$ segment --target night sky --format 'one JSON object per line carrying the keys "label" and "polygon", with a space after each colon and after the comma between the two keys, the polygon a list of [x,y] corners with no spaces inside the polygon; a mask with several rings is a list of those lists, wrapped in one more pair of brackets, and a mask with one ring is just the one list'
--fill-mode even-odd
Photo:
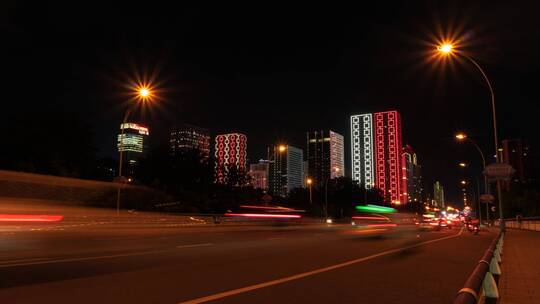
{"label": "night sky", "polygon": [[149,124],[153,143],[157,144],[166,138],[166,129],[176,122],[185,122],[210,128],[212,133],[241,132],[248,136],[248,155],[252,161],[265,157],[266,146],[279,140],[305,149],[305,132],[310,129],[332,129],[346,136],[346,167],[350,166],[349,115],[373,111],[396,109],[402,113],[404,141],[417,151],[427,185],[441,179],[449,201],[458,201],[460,197],[458,182],[463,174],[455,165],[461,161],[471,162],[478,174],[480,161],[472,145],[455,143],[453,133],[465,130],[490,155],[493,149],[489,92],[477,70],[468,62],[456,60],[444,63],[429,60],[435,39],[445,37],[460,38],[462,48],[482,65],[491,79],[497,96],[500,138],[527,138],[533,147],[537,146],[539,90],[535,76],[540,70],[540,28],[538,24],[538,4],[516,1],[496,3],[492,1],[406,1],[374,5],[340,6],[314,5],[294,6],[269,2],[259,6],[226,4],[218,6],[208,4],[199,6],[160,4],[152,0],[142,6],[134,2],[114,5],[106,2],[81,4],[36,4],[29,2],[3,1],[0,7],[0,28],[2,35],[2,121],[13,122],[7,128],[24,128],[24,117],[31,117],[47,127],[51,123],[50,136],[56,136],[53,121],[59,114],[83,121],[92,129],[100,157],[115,156],[115,135],[129,97],[128,84],[135,79],[153,80],[159,91],[159,100],[143,111],[136,113],[135,118]]}

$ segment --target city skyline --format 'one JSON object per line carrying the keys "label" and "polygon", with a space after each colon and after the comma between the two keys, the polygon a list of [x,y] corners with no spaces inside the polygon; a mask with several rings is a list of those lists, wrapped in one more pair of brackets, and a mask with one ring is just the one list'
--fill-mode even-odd
{"label": "city skyline", "polygon": [[540,71],[539,1],[435,0],[362,1],[355,3],[256,3],[176,1],[152,1],[143,3],[30,1],[6,0],[0,6],[2,89],[0,168],[0,261],[0,303],[178,303],[444,303],[534,303],[540,280],[540,160],[538,75]]}
{"label": "city skyline", "polygon": [[[61,134],[66,126],[88,128],[97,157],[116,157],[116,130],[129,101],[128,86],[140,81],[153,81],[161,99],[132,114],[132,119],[148,126],[152,131],[152,146],[167,141],[167,130],[180,121],[208,128],[215,134],[242,132],[250,138],[249,157],[253,159],[265,158],[268,143],[285,142],[301,147],[305,140],[305,132],[311,128],[330,129],[346,136],[349,131],[347,117],[354,113],[369,113],[391,109],[400,110],[407,131],[403,143],[412,145],[422,160],[425,181],[440,179],[446,185],[453,185],[460,175],[453,164],[440,159],[469,160],[471,167],[479,171],[481,166],[472,147],[454,143],[453,133],[466,130],[484,151],[493,151],[493,146],[488,94],[480,76],[467,63],[436,64],[428,61],[434,40],[448,34],[462,38],[467,50],[485,66],[499,99],[500,138],[534,139],[535,104],[538,94],[532,85],[540,62],[532,47],[523,48],[524,43],[535,45],[534,36],[526,35],[531,27],[526,18],[499,18],[501,10],[512,17],[525,12],[514,6],[502,3],[479,9],[479,4],[466,4],[471,18],[461,18],[464,12],[451,7],[433,9],[419,3],[400,2],[389,8],[382,4],[373,6],[357,15],[340,8],[314,7],[312,14],[303,14],[301,8],[292,8],[286,13],[276,10],[254,13],[257,18],[228,10],[230,18],[222,14],[222,9],[184,8],[175,11],[174,18],[164,11],[149,8],[149,12],[113,7],[106,11],[89,8],[75,18],[68,17],[69,7],[53,4],[43,4],[43,14],[29,15],[21,13],[7,21],[6,37],[15,41],[3,50],[10,59],[4,66],[8,75],[7,108],[1,120],[7,130],[14,125],[32,127],[35,133],[45,132],[43,124],[53,131],[47,135]],[[120,24],[131,24],[133,16],[149,19],[148,25],[136,31],[124,31]],[[448,187],[446,194],[451,201],[460,199],[459,187]],[[386,25],[379,31],[372,31],[369,20]],[[26,38],[42,36],[49,38],[31,45]],[[8,134],[8,143],[15,143],[22,134]],[[350,159],[350,144],[345,139],[345,160]],[[285,17],[278,27],[273,25],[276,14]],[[26,112],[23,118],[10,117],[10,112]],[[432,11],[446,11],[444,16],[434,19]],[[5,11],[23,11],[30,8],[22,5]],[[320,22],[320,15],[328,16],[330,23]],[[537,142],[531,142],[531,151],[538,151]],[[159,26],[161,20],[170,20],[167,27]],[[33,75],[33,88],[29,89],[29,75]],[[79,125],[71,124],[70,119],[78,119]],[[303,30],[304,24],[310,24],[310,30]],[[458,27],[454,20],[464,20]],[[508,34],[509,27],[518,29]],[[20,151],[4,152],[19,155]],[[521,71],[526,65],[531,71]],[[244,28],[246,22],[252,26]]]}

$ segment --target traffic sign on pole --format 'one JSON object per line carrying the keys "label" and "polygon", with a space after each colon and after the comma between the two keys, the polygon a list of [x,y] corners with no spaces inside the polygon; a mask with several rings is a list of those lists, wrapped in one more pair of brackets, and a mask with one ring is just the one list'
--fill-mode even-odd
{"label": "traffic sign on pole", "polygon": [[493,163],[485,167],[485,169],[483,173],[490,179],[495,180],[509,180],[515,172],[511,165],[504,163]]}
{"label": "traffic sign on pole", "polygon": [[488,203],[492,203],[495,199],[495,197],[491,194],[482,194],[479,199],[480,199],[481,202]]}

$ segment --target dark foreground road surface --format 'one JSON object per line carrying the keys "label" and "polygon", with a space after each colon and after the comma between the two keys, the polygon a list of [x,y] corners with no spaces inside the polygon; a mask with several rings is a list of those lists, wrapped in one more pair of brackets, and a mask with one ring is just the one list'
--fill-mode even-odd
{"label": "dark foreground road surface", "polygon": [[113,216],[85,224],[84,220],[53,225],[49,224],[11,227],[4,225],[0,232],[0,303],[247,303],[450,303],[495,235],[486,231],[474,236],[467,232],[460,233],[459,229],[421,233],[406,227],[382,238],[373,238],[349,226],[259,226],[189,227],[148,219],[143,221],[115,222]]}

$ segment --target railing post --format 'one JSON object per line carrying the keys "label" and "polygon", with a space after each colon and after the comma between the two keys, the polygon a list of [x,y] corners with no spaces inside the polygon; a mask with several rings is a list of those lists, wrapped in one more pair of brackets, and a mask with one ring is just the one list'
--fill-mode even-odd
{"label": "railing post", "polygon": [[485,302],[483,303],[490,304],[495,304],[497,303],[499,298],[499,294],[497,284],[493,276],[490,272],[487,272],[482,283],[483,293],[485,297]]}
{"label": "railing post", "polygon": [[489,271],[493,276],[497,285],[499,282],[499,281],[501,274],[501,269],[498,263],[495,258],[492,258],[489,269]]}
{"label": "railing post", "polygon": [[458,291],[454,304],[456,304],[497,303],[499,299],[499,293],[497,284],[501,273],[501,269],[499,265],[503,244],[503,240],[504,232],[500,232],[500,234],[493,240],[488,248],[465,283],[464,287]]}

